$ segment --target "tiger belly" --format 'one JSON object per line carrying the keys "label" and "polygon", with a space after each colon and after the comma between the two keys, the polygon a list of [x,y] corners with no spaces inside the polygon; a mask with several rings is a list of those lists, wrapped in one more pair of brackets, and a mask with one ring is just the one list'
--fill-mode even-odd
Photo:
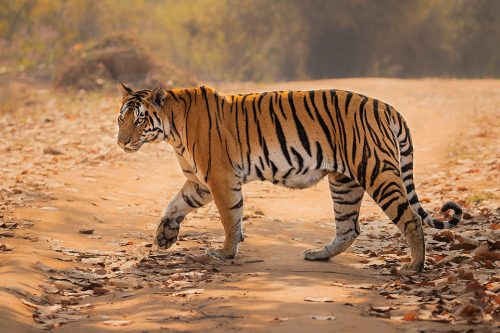
{"label": "tiger belly", "polygon": [[324,178],[327,174],[327,172],[323,170],[310,170],[305,173],[290,175],[286,178],[282,179],[277,183],[283,186],[288,188],[299,189],[303,189],[308,188],[315,185]]}
{"label": "tiger belly", "polygon": [[271,182],[276,185],[280,185],[288,188],[297,189],[304,189],[313,186],[323,179],[329,172],[329,171],[318,169],[307,169],[299,170],[295,168],[291,168],[283,172],[278,171],[273,173],[269,170],[264,170],[258,173],[252,172],[246,178],[245,184],[256,180],[267,181]]}

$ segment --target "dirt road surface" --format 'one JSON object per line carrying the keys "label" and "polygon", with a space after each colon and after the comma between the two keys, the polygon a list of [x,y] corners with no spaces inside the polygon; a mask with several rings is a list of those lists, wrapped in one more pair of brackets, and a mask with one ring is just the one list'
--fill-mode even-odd
{"label": "dirt road surface", "polygon": [[225,93],[269,90],[335,88],[355,91],[388,102],[402,113],[412,130],[415,148],[415,175],[418,193],[427,209],[434,212],[447,199],[456,200],[466,207],[467,219],[449,235],[426,227],[428,262],[425,272],[414,278],[398,278],[393,271],[408,259],[407,248],[398,231],[368,197],[364,201],[361,214],[362,235],[347,252],[327,262],[308,262],[301,259],[301,252],[329,241],[334,235],[333,209],[326,181],[308,190],[288,190],[264,183],[253,183],[245,186],[245,240],[236,259],[223,262],[206,258],[203,254],[205,247],[223,242],[223,233],[215,206],[211,204],[190,215],[183,223],[178,244],[166,251],[158,251],[151,243],[161,212],[185,180],[167,143],[144,146],[137,154],[126,154],[116,145],[118,94],[107,96],[33,89],[16,114],[0,115],[2,160],[0,164],[1,217],[0,242],[0,332],[37,332],[47,329],[63,332],[345,332],[473,332],[492,332],[498,329],[498,242],[500,165],[499,158],[498,120],[500,104],[500,80],[440,80],[344,79],[275,84],[227,84],[213,86]]}

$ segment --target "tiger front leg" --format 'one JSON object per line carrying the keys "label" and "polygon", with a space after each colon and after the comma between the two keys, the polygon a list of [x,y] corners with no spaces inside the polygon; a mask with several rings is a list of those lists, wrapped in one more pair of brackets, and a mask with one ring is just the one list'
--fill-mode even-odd
{"label": "tiger front leg", "polygon": [[206,250],[206,254],[221,260],[234,258],[238,251],[238,243],[244,240],[242,228],[243,199],[241,189],[241,184],[237,184],[233,186],[229,186],[223,183],[217,184],[211,184],[211,189],[216,206],[217,206],[224,229],[225,239],[222,247],[213,248],[209,248]]}
{"label": "tiger front leg", "polygon": [[180,224],[184,219],[187,214],[202,206],[207,204],[212,201],[212,197],[207,187],[199,183],[189,180],[187,180],[181,189],[169,203],[164,212],[156,231],[155,239],[155,243],[161,248],[167,249],[176,243],[180,229]]}

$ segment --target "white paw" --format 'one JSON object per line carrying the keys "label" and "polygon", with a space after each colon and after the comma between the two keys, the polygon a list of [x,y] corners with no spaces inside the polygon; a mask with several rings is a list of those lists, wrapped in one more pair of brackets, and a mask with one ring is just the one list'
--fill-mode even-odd
{"label": "white paw", "polygon": [[232,254],[233,253],[225,253],[223,249],[221,248],[207,248],[205,252],[208,255],[214,258],[221,260],[229,259],[233,259],[236,255],[236,253]]}
{"label": "white paw", "polygon": [[330,259],[331,255],[328,252],[324,246],[323,248],[319,249],[310,249],[306,250],[302,253],[303,257],[303,259],[308,260],[321,260],[325,261]]}
{"label": "white paw", "polygon": [[411,276],[419,274],[423,269],[423,263],[418,263],[410,262],[412,263],[404,264],[401,268],[401,269],[397,271],[397,274],[401,276]]}

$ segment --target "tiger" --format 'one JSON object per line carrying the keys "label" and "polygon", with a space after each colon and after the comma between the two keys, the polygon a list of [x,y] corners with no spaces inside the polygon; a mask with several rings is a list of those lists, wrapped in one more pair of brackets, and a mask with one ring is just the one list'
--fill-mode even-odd
{"label": "tiger", "polygon": [[399,269],[399,273],[407,275],[417,274],[424,269],[425,247],[423,223],[438,229],[455,227],[463,217],[462,208],[452,201],[444,203],[441,212],[454,211],[447,221],[436,220],[423,208],[416,193],[413,175],[413,145],[409,129],[403,117],[389,104],[354,92],[341,90],[282,91],[242,94],[224,95],[207,86],[182,89],[165,89],[159,87],[134,91],[119,81],[118,88],[122,96],[118,119],[118,145],[127,153],[138,151],[144,143],[165,141],[171,145],[186,180],[182,187],[165,208],[156,231],[154,242],[160,249],[167,249],[177,242],[180,226],[187,214],[213,201],[218,210],[224,231],[223,246],[206,248],[206,255],[222,260],[234,258],[238,252],[239,243],[245,241],[242,226],[243,204],[242,186],[253,181],[268,181],[291,189],[304,189],[313,186],[327,176],[333,204],[336,228],[334,238],[321,248],[305,250],[302,255],[304,260],[328,260],[344,252],[360,234],[359,213],[365,191],[399,229],[409,245],[411,260]]}

